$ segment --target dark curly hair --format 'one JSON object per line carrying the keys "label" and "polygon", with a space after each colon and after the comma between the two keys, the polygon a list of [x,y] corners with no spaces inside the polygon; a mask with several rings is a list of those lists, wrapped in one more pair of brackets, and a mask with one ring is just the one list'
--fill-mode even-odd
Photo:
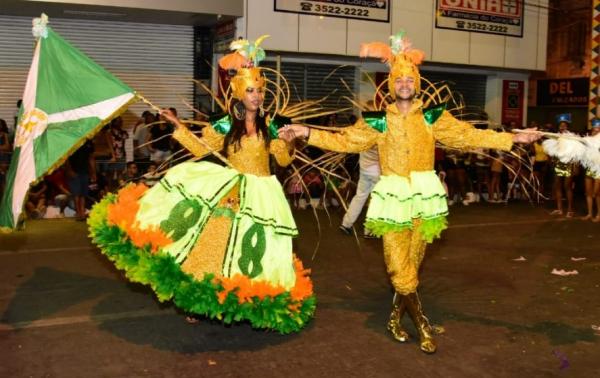
{"label": "dark curly hair", "polygon": [[[235,152],[240,148],[240,143],[241,139],[246,133],[245,120],[238,120],[234,115],[233,108],[242,101],[232,101],[229,110],[230,119],[232,120],[232,126],[230,130],[225,136],[223,144],[223,152],[224,156],[227,156],[229,145],[233,144]],[[261,117],[257,112],[255,120],[257,132],[263,139],[265,144],[265,148],[269,148],[271,139],[266,122],[266,114]]]}

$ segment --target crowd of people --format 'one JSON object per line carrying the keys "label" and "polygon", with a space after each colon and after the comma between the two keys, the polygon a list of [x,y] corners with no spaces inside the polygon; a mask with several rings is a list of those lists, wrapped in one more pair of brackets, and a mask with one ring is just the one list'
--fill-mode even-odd
{"label": "crowd of people", "polygon": [[[28,217],[33,219],[42,218],[73,217],[84,219],[87,210],[105,194],[131,182],[142,182],[151,187],[161,178],[158,169],[170,166],[167,160],[182,147],[171,137],[174,129],[172,124],[161,121],[161,116],[146,110],[132,127],[124,128],[122,117],[116,118],[91,140],[82,145],[64,164],[31,189],[26,207]],[[574,202],[577,193],[585,198],[586,208],[579,211],[582,219],[600,222],[600,179],[575,164],[565,164],[549,158],[539,141],[514,155],[500,151],[481,150],[465,152],[437,147],[435,157],[435,168],[447,190],[450,205],[461,204],[465,206],[481,202],[503,204],[515,200],[531,200],[540,204],[547,200],[554,200],[557,206],[550,214],[571,218],[577,215]],[[377,162],[377,157],[369,159],[368,153],[361,153],[359,160],[349,154],[344,170],[350,174],[353,184],[325,174],[314,168],[298,173],[290,169],[278,176],[285,184],[285,190],[292,207],[296,209],[335,207],[341,209],[341,201],[346,201],[349,206],[355,193],[359,197],[344,219],[340,228],[344,233],[349,233],[379,176],[376,164],[367,169],[368,161]],[[4,178],[10,162],[13,134],[4,120],[0,119],[0,193],[5,186]],[[570,116],[557,119],[557,125],[547,124],[541,128],[547,131],[567,132],[571,126]],[[334,114],[319,121],[326,126],[337,126],[337,118]],[[590,132],[594,135],[600,132],[600,127],[593,127]],[[529,127],[539,127],[535,121]],[[176,115],[176,108],[169,108]]]}

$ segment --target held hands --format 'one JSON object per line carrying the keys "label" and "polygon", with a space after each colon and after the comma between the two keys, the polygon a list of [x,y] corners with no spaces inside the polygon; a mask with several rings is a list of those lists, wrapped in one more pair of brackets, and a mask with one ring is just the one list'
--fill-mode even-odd
{"label": "held hands", "polygon": [[525,128],[527,129],[521,130],[513,135],[513,142],[516,143],[529,144],[534,142],[541,138],[543,134],[536,129],[538,128]]}
{"label": "held hands", "polygon": [[310,131],[308,127],[300,124],[293,124],[289,125],[286,125],[278,130],[279,138],[285,140],[286,142],[290,142],[299,137],[308,138]]}

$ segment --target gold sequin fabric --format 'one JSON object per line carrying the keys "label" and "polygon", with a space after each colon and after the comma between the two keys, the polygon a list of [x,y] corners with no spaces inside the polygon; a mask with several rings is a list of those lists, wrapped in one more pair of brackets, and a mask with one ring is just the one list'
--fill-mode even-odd
{"label": "gold sequin fabric", "polygon": [[[205,273],[212,273],[218,276],[222,276],[222,267],[233,220],[229,217],[225,215],[215,215],[211,215],[198,239],[182,265],[182,270],[187,273],[192,274],[197,280],[202,280]],[[234,212],[239,211],[239,185],[236,185],[230,192],[221,198],[217,207],[227,208]]]}
{"label": "gold sequin fabric", "polygon": [[425,253],[426,243],[422,238],[418,230],[421,221],[418,218],[413,221],[413,228],[398,232],[388,232],[383,236],[384,258],[390,279],[395,290],[400,294],[405,295],[416,291],[418,284],[418,272]]}
{"label": "gold sequin fabric", "polygon": [[561,177],[568,177],[572,176],[573,169],[573,165],[568,163],[564,163],[559,161],[556,161],[554,168],[555,174],[556,176]]}
{"label": "gold sequin fabric", "polygon": [[[242,173],[253,174],[257,176],[267,176],[271,175],[269,165],[269,154],[273,155],[280,166],[288,166],[293,160],[294,154],[290,152],[287,144],[284,140],[276,139],[271,141],[269,149],[265,148],[264,140],[258,134],[250,136],[243,136],[237,149],[232,145],[228,145],[228,160],[234,168]],[[212,127],[208,126],[203,129],[202,144],[197,136],[185,128],[179,128],[174,132],[173,137],[187,149],[196,156],[203,156],[213,151],[220,151],[223,146],[224,135],[217,133]]]}
{"label": "gold sequin fabric", "polygon": [[473,148],[489,148],[505,150],[510,150],[512,146],[512,135],[508,133],[499,133],[492,130],[478,130],[468,123],[457,120],[449,112],[444,112],[436,122],[430,126],[426,124],[423,117],[422,104],[421,100],[415,100],[409,112],[405,115],[400,113],[395,103],[388,106],[386,110],[387,124],[387,130],[382,133],[372,128],[361,119],[356,124],[338,132],[331,132],[322,130],[312,129],[310,135],[309,144],[328,150],[356,153],[368,150],[374,145],[378,145],[382,174],[408,176],[411,171],[431,171],[434,166],[434,153],[436,140],[450,147],[462,149]]}

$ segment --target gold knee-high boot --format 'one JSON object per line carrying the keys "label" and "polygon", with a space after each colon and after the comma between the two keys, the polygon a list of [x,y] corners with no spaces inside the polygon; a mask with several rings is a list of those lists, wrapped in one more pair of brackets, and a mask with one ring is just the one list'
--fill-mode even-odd
{"label": "gold knee-high boot", "polygon": [[401,324],[401,320],[404,313],[406,309],[406,304],[404,298],[404,296],[396,293],[394,295],[392,311],[389,320],[387,324],[387,329],[391,332],[393,336],[397,341],[404,342],[408,341],[409,337],[408,333],[404,330]]}
{"label": "gold knee-high boot", "polygon": [[426,353],[433,353],[436,351],[437,347],[436,343],[433,337],[434,329],[430,326],[428,321],[423,312],[421,303],[417,293],[414,292],[404,296],[404,300],[407,310],[415,325],[420,337],[420,349]]}

